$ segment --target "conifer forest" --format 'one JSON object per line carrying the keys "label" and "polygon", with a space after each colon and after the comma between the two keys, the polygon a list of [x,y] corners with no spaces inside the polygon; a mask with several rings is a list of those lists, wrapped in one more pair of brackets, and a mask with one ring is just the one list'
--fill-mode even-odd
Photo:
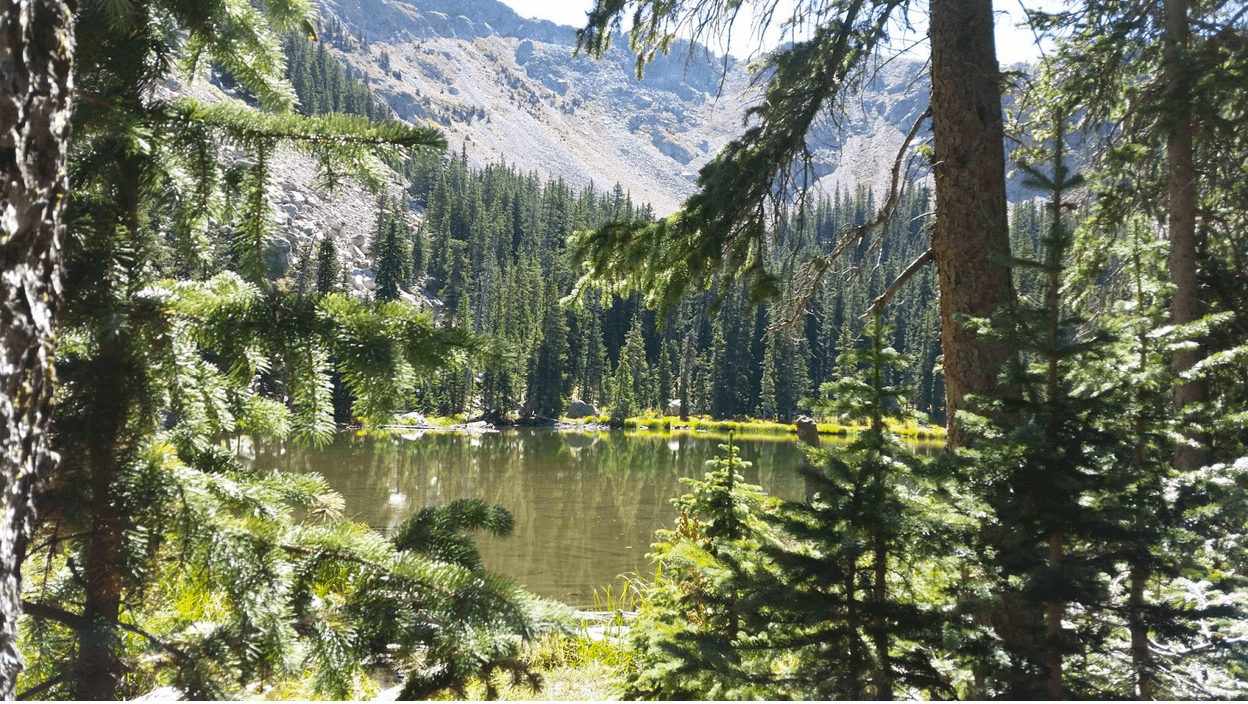
{"label": "conifer forest", "polygon": [[[1002,71],[995,56],[992,0],[812,0],[795,3],[791,20],[770,0],[746,2],[796,38],[756,60],[753,102],[737,132],[696,174],[696,188],[675,213],[658,212],[617,183],[574,184],[520,162],[475,165],[437,120],[490,120],[486,109],[465,103],[433,120],[404,120],[338,52],[368,41],[326,7],[304,0],[5,0],[0,14],[0,489],[0,696],[28,700],[373,698],[384,688],[399,698],[537,698],[553,676],[552,642],[610,654],[605,692],[624,699],[1248,699],[1248,8],[1228,0],[1069,0],[1026,15],[1047,52],[1029,69]],[[414,415],[463,423],[568,427],[573,405],[602,436],[646,425],[671,433],[674,419],[779,427],[803,448],[803,499],[781,499],[750,483],[732,434],[671,506],[671,520],[653,537],[653,571],[629,577],[628,621],[597,645],[570,606],[533,594],[487,568],[477,541],[518,530],[509,506],[468,498],[419,507],[386,532],[359,522],[323,476],[256,468],[241,449],[254,441],[323,448],[347,432],[383,435]],[[890,185],[811,189],[811,136],[869,85],[899,26],[923,18],[932,98],[891,165]],[[615,41],[629,45],[638,71],[685,39],[710,44],[743,4],[729,0],[595,0],[567,51],[601,60]],[[275,267],[280,162],[293,155],[314,166],[317,193],[362,186],[369,196],[367,290],[346,264],[349,241],[322,231]],[[943,447],[921,451],[900,437],[908,427],[940,435]],[[227,99],[174,88],[211,80]]]}

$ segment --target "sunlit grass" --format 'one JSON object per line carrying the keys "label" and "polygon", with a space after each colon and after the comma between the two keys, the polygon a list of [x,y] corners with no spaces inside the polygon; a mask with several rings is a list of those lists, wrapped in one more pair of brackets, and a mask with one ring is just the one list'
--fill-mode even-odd
{"label": "sunlit grass", "polygon": [[[756,419],[736,420],[717,420],[695,415],[685,420],[675,416],[639,416],[628,418],[623,425],[625,430],[637,432],[665,434],[693,433],[706,434],[715,437],[732,433],[738,440],[765,439],[797,434],[796,424]],[[903,423],[889,422],[890,429],[899,436],[919,440],[944,441],[945,431],[943,427],[921,424],[912,420]],[[820,436],[847,437],[863,430],[866,426],[852,423],[821,422],[816,424]],[[564,419],[569,423],[588,426],[607,426],[611,417],[603,415],[576,419]]]}
{"label": "sunlit grass", "polygon": [[[633,655],[626,639],[629,618],[639,608],[641,596],[632,581],[625,580],[618,589],[610,585],[595,590],[593,611],[581,612],[581,625],[578,633],[548,633],[526,647],[522,656],[529,665],[540,672],[543,681],[541,689],[536,691],[525,685],[516,685],[504,674],[497,675],[494,681],[497,701],[603,701],[619,699],[619,683],[627,670],[632,667]],[[485,683],[473,683],[467,689],[468,700],[484,701],[486,696]]]}

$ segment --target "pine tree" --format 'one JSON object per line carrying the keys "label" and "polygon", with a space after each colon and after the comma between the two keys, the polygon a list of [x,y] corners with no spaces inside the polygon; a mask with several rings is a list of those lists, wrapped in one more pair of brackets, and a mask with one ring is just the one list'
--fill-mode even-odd
{"label": "pine tree", "polygon": [[[435,130],[340,115],[301,117],[287,111],[293,102],[274,32],[312,28],[304,4],[223,1],[191,5],[83,2],[78,19],[77,106],[74,119],[72,237],[67,239],[65,297],[60,313],[67,340],[57,359],[63,399],[53,419],[55,447],[66,459],[40,499],[44,507],[34,551],[24,556],[32,588],[25,687],[43,696],[100,699],[133,696],[159,683],[175,685],[192,699],[234,696],[240,683],[282,678],[300,655],[323,693],[343,698],[364,660],[399,644],[401,658],[421,652],[430,672],[411,672],[412,691],[427,694],[514,661],[515,636],[534,633],[528,603],[501,581],[472,569],[448,570],[416,556],[426,545],[394,546],[367,529],[334,517],[340,502],[317,477],[255,476],[243,469],[219,439],[241,433],[324,441],[334,431],[330,384],[336,372],[355,395],[358,418],[384,420],[418,374],[467,344],[463,332],[436,328],[428,315],[394,302],[377,306],[339,295],[300,297],[269,278],[262,251],[271,230],[267,189],[273,152],[284,143],[317,159],[330,187],[349,173],[377,186],[377,155],[444,144]],[[258,111],[230,102],[152,101],[150,91],[180,57],[218,61],[268,109]],[[199,282],[161,279],[165,248],[195,249],[157,236],[162,231],[230,247],[236,269]],[[165,612],[175,594],[212,595],[188,611]],[[216,159],[223,144],[248,155],[223,174]],[[388,623],[398,632],[356,638]],[[309,517],[296,523],[296,506]]]}
{"label": "pine tree", "polygon": [[324,295],[334,292],[337,287],[340,273],[336,245],[332,234],[327,233],[322,237],[317,249],[316,290],[318,294]]}
{"label": "pine tree", "polygon": [[887,384],[887,370],[904,359],[882,343],[887,334],[876,315],[870,347],[845,350],[839,361],[848,375],[826,392],[837,401],[825,411],[865,418],[869,426],[846,447],[831,451],[814,450],[817,468],[806,473],[817,489],[810,503],[779,502],[744,484],[735,470],[742,465],[731,446],[702,481],[687,480],[694,490],[676,503],[682,510],[675,531],[661,531],[654,556],[661,566],[630,633],[637,668],[626,678],[626,695],[634,698],[781,699],[893,699],[902,691],[949,697],[954,691],[948,676],[938,668],[946,638],[964,637],[958,624],[945,615],[951,605],[939,592],[957,578],[949,563],[952,515],[928,499],[938,486],[925,464],[894,437],[884,420],[902,417],[901,402],[908,390]]}
{"label": "pine tree", "polygon": [[637,413],[637,404],[635,396],[633,383],[635,376],[629,356],[622,354],[620,358],[610,384],[610,426],[614,428],[623,428],[626,420]]}
{"label": "pine tree", "polygon": [[[784,208],[779,194],[807,191],[798,174],[805,173],[806,139],[819,116],[834,113],[854,88],[867,84],[869,58],[885,45],[889,23],[904,19],[908,6],[898,3],[864,3],[829,0],[815,3],[792,21],[809,26],[809,35],[766,59],[765,96],[751,115],[750,125],[701,170],[698,189],[675,215],[655,223],[619,222],[577,235],[572,250],[590,268],[586,277],[625,282],[644,294],[649,305],[671,308],[687,290],[716,291],[722,300],[738,279],[748,285],[753,300],[780,298],[782,273],[764,256],[776,213]],[[1009,269],[1000,262],[1009,255],[1000,77],[995,52],[991,1],[936,0],[931,6],[930,31],[932,82],[931,115],[934,153],[936,217],[930,257],[937,265],[944,379],[951,443],[957,444],[956,410],[968,407],[968,396],[999,397],[998,372],[1007,352],[999,344],[976,336],[962,325],[962,316],[985,316],[1014,299]],[[676,28],[689,23],[698,39],[722,29],[721,17],[737,6],[723,0],[677,3],[643,0],[635,3],[601,0],[578,35],[578,47],[600,55],[610,46],[612,25],[630,8],[639,28],[629,36],[639,71],[675,40]],[[845,231],[846,249],[807,259],[799,291],[783,300],[802,308],[834,260],[894,216],[901,194],[894,188],[872,226]],[[761,24],[778,19],[765,12]]]}
{"label": "pine tree", "polygon": [[557,417],[563,412],[568,400],[570,378],[567,372],[568,364],[568,328],[565,311],[558,305],[558,293],[552,280],[544,287],[541,340],[532,359],[527,387],[528,409],[550,417]]}
{"label": "pine tree", "polygon": [[401,288],[409,282],[409,274],[411,270],[408,253],[406,249],[406,239],[401,232],[400,221],[395,217],[389,217],[383,227],[383,233],[378,238],[377,253],[377,271],[375,279],[377,286],[375,296],[378,301],[390,301],[398,299]]}
{"label": "pine tree", "polygon": [[642,314],[638,310],[626,336],[625,344],[620,353],[621,364],[626,360],[631,377],[628,381],[631,388],[630,395],[635,406],[634,413],[651,408],[653,404],[653,393],[651,389],[650,367],[648,363],[642,329]]}
{"label": "pine tree", "polygon": [[[1070,310],[1066,275],[1072,238],[1064,195],[1082,180],[1070,173],[1065,158],[1065,123],[1059,106],[1047,131],[1034,130],[1051,141],[1052,176],[1024,163],[1031,182],[1051,192],[1046,231],[1039,260],[1015,260],[1014,266],[1030,268],[1040,275],[1041,299],[1000,313],[982,329],[1020,351],[1019,359],[1006,368],[1023,395],[996,409],[1009,423],[989,422],[977,428],[983,439],[972,461],[979,480],[973,485],[988,509],[979,545],[993,598],[1010,610],[1028,615],[1028,630],[1000,633],[1003,653],[988,674],[989,694],[1011,697],[1103,698],[1157,694],[1161,669],[1143,644],[1162,633],[1195,633],[1193,622],[1211,616],[1201,610],[1146,603],[1145,582],[1177,567],[1164,558],[1182,502],[1204,503],[1189,494],[1178,506],[1164,494],[1181,495],[1186,491],[1168,484],[1166,463],[1157,461],[1156,431],[1147,428],[1158,404],[1147,400],[1148,383],[1132,390],[1117,371],[1105,368],[1098,360],[1111,352],[1111,337]],[[1119,648],[1131,666],[1123,669],[1122,660],[1098,655]],[[1166,582],[1154,580],[1148,589],[1162,591]],[[1206,679],[1212,687],[1223,686],[1217,675]],[[1206,504],[1196,512],[1223,513]],[[1122,578],[1130,588],[1114,586]]]}
{"label": "pine tree", "polygon": [[61,259],[66,194],[69,186],[66,164],[69,148],[72,89],[73,3],[23,1],[9,3],[0,15],[0,53],[7,58],[0,84],[0,110],[5,116],[4,157],[0,161],[0,304],[0,441],[0,485],[4,493],[3,520],[0,524],[0,697],[14,700],[22,659],[18,649],[18,620],[21,610],[21,564],[35,521],[35,493],[54,469],[58,458],[49,437],[52,415],[57,318],[63,272]]}
{"label": "pine tree", "polygon": [[662,566],[657,578],[647,589],[638,617],[632,622],[629,637],[636,665],[625,677],[625,697],[632,699],[774,699],[798,696],[800,689],[778,684],[764,672],[770,669],[772,653],[766,651],[769,610],[754,600],[758,579],[765,579],[770,564],[761,548],[778,540],[760,518],[775,507],[777,501],[761,493],[760,487],[746,484],[740,472],[750,465],[740,459],[730,437],[719,458],[707,461],[708,471],[703,479],[682,479],[691,491],[674,502],[681,511],[674,530],[660,530],[652,558]]}

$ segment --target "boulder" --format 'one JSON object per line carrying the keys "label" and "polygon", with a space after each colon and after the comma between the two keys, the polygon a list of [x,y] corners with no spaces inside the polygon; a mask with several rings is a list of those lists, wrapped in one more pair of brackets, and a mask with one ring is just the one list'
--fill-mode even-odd
{"label": "boulder", "polygon": [[680,399],[670,399],[666,408],[666,415],[671,416],[678,416],[681,414],[682,404]]}
{"label": "boulder", "polygon": [[272,278],[277,278],[282,276],[289,270],[291,254],[291,245],[289,241],[281,237],[268,235],[265,239],[264,252],[264,259]]}
{"label": "boulder", "polygon": [[431,427],[425,416],[418,412],[414,411],[398,415],[396,420],[405,425],[409,425],[419,427]]}
{"label": "boulder", "polygon": [[599,415],[599,411],[595,406],[579,400],[573,400],[569,405],[565,415],[570,418],[581,418]]}

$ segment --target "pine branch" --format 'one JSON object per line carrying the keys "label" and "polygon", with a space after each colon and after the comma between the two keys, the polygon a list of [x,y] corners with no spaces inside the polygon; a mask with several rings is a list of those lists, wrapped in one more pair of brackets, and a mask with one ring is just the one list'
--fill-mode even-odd
{"label": "pine branch", "polygon": [[31,700],[64,681],[69,677],[69,673],[63,673],[48,680],[17,695],[17,700],[22,701],[26,701]]}
{"label": "pine branch", "polygon": [[75,631],[81,631],[89,628],[92,624],[90,620],[84,617],[47,604],[22,600],[22,609],[25,614],[37,619],[45,619],[55,621]]}
{"label": "pine branch", "polygon": [[[281,543],[278,547],[289,553],[322,559],[327,559],[351,563],[366,567],[388,575],[395,576],[454,600],[458,600],[462,596],[455,591],[395,570],[391,567],[378,562],[339,551],[307,548],[302,546]],[[487,589],[479,588],[480,592],[501,602],[510,605],[510,601],[507,595]]]}
{"label": "pine branch", "polygon": [[412,127],[396,121],[377,123],[356,115],[330,114],[306,117],[291,113],[276,114],[259,112],[238,104],[228,103],[206,105],[192,99],[181,99],[175,103],[172,109],[176,117],[183,120],[201,122],[226,131],[241,140],[276,141],[286,140],[311,145],[358,145],[374,147],[399,146],[411,148],[428,147],[441,150],[446,148],[446,141],[440,130],[430,127]]}

